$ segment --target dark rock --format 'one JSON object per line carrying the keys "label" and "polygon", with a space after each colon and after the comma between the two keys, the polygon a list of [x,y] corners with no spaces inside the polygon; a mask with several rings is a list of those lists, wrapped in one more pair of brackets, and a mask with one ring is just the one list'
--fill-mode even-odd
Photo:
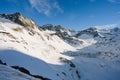
{"label": "dark rock", "polygon": [[11,67],[20,71],[26,74],[30,75],[30,72],[26,69],[23,67],[15,66],[11,66]]}
{"label": "dark rock", "polygon": [[37,78],[41,80],[52,80],[39,75],[32,75],[28,70],[23,67],[15,66],[11,66],[11,67],[20,71],[33,77]]}
{"label": "dark rock", "polygon": [[78,32],[75,36],[76,38],[77,36],[77,38],[83,34],[93,35],[91,36],[96,37],[100,36],[99,35],[98,30],[97,32],[97,28],[88,28],[88,29],[81,31]]}
{"label": "dark rock", "polygon": [[52,79],[45,78],[41,76],[37,75],[30,75],[36,78],[38,78],[42,80],[50,80]]}
{"label": "dark rock", "polygon": [[4,65],[8,65],[6,63],[2,62],[2,60],[0,60],[0,64]]}

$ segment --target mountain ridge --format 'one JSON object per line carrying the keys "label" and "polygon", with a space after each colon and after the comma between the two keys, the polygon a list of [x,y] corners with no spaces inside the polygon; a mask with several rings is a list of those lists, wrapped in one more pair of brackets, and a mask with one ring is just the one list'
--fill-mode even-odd
{"label": "mountain ridge", "polygon": [[[105,79],[114,80],[119,80],[120,68],[119,69],[120,63],[120,59],[119,61],[120,56],[119,51],[120,53],[120,29],[118,28],[117,28],[106,30],[94,28],[90,28],[85,30],[80,31],[76,31],[68,29],[66,29],[59,25],[58,26],[54,26],[49,24],[45,25],[44,26],[39,28],[39,26],[34,22],[22,16],[21,14],[17,13],[18,17],[20,15],[23,20],[19,21],[21,22],[29,25],[25,26],[27,25],[20,24],[13,20],[9,19],[10,18],[5,19],[5,17],[0,18],[0,60],[9,65],[10,66],[15,66],[22,67],[28,70],[31,74],[36,75],[42,76],[46,78],[48,78],[52,80],[94,80],[92,79],[99,80],[107,80]],[[25,21],[27,20],[28,22]]]}

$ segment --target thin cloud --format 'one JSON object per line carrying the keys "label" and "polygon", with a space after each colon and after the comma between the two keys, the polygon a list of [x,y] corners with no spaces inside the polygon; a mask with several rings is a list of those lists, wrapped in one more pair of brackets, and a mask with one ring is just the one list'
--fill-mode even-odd
{"label": "thin cloud", "polygon": [[107,0],[111,3],[120,3],[120,0]]}
{"label": "thin cloud", "polygon": [[111,29],[119,26],[117,25],[119,24],[109,24],[105,25],[95,26],[94,27],[101,29]]}
{"label": "thin cloud", "polygon": [[117,14],[120,15],[120,11],[118,11]]}
{"label": "thin cloud", "polygon": [[92,14],[88,17],[92,18],[96,17]]}
{"label": "thin cloud", "polygon": [[63,13],[63,12],[62,8],[61,8],[56,0],[29,0],[30,3],[32,7],[36,9],[39,13],[42,13],[48,16],[52,14],[53,12],[53,11],[61,13]]}
{"label": "thin cloud", "polygon": [[116,0],[107,0],[112,3],[116,2]]}
{"label": "thin cloud", "polygon": [[58,2],[54,2],[53,8],[55,8],[62,13],[63,13],[63,11],[61,7],[59,6]]}
{"label": "thin cloud", "polygon": [[19,1],[17,0],[5,0],[11,2],[16,3]]}
{"label": "thin cloud", "polygon": [[90,2],[95,2],[95,0],[90,0]]}

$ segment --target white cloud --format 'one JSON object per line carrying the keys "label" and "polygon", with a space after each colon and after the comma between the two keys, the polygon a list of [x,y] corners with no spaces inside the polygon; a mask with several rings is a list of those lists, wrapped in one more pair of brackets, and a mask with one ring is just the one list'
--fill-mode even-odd
{"label": "white cloud", "polygon": [[29,0],[30,3],[32,7],[36,9],[39,13],[43,13],[48,16],[51,14],[52,14],[53,10],[54,12],[58,12],[62,13],[63,11],[56,0]]}
{"label": "white cloud", "polygon": [[117,25],[119,24],[106,24],[106,25],[94,26],[95,27],[101,29],[111,29],[119,26]]}

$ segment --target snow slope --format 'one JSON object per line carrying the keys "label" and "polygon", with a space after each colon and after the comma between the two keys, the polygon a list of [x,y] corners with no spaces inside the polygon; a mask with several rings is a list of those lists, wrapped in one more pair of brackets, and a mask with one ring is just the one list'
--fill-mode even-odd
{"label": "snow slope", "polygon": [[39,80],[35,78],[34,78],[23,73],[13,69],[7,66],[3,65],[0,64],[0,80]]}
{"label": "snow slope", "polygon": [[[30,71],[30,73],[34,75],[38,75],[54,80],[119,80],[120,78],[120,48],[120,29],[101,30],[94,28],[90,28],[86,30],[80,31],[72,31],[68,29],[65,29],[61,27],[60,26],[54,29],[54,27],[51,29],[46,28],[42,29],[37,26],[33,21],[25,18],[20,15],[20,19],[23,23],[25,19],[25,21],[24,25],[20,25],[18,21],[18,23],[13,22],[14,18],[13,17],[12,21],[8,20],[10,15],[6,15],[8,19],[2,18],[0,18],[0,60],[1,60],[6,63],[10,66],[18,66],[23,67]],[[29,26],[24,26],[29,23],[30,23]]]}
{"label": "snow slope", "polygon": [[[0,28],[1,26],[0,35],[0,59],[4,62],[5,62],[10,66],[16,65],[19,66],[24,67],[29,70],[32,74],[39,75],[55,80],[63,79],[59,76],[56,75],[63,74],[60,72],[62,71],[57,69],[60,67],[56,65],[61,65],[62,67],[63,63],[59,60],[60,57],[64,57],[68,59],[72,59],[70,57],[60,54],[60,52],[66,51],[70,50],[68,49],[74,50],[74,48],[68,44],[66,43],[57,36],[50,36],[50,35],[45,33],[44,31],[40,31],[36,26],[34,30],[36,32],[34,35],[30,35],[26,29],[22,26],[3,18],[0,18]],[[21,29],[17,31],[15,29]],[[64,69],[64,66],[63,67]],[[69,80],[69,77],[68,78]]]}

